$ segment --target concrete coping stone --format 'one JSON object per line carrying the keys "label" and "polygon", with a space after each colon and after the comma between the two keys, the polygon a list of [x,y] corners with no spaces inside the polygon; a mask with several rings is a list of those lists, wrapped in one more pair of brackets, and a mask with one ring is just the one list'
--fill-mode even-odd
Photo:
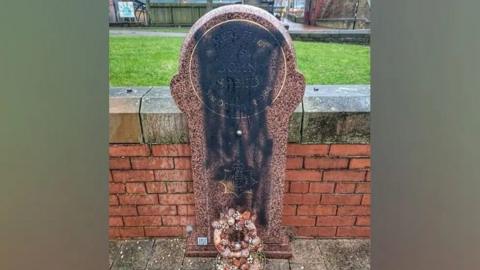
{"label": "concrete coping stone", "polygon": [[308,31],[302,30],[289,30],[290,35],[291,34],[312,34],[337,35],[369,35],[370,33],[370,29],[355,29],[357,30],[349,29],[322,29],[320,30],[306,30]]}
{"label": "concrete coping stone", "polygon": [[[369,143],[370,85],[307,85],[303,101],[296,109],[291,118],[289,128],[289,143]],[[110,143],[137,143],[160,144],[188,143],[188,130],[185,117],[176,104],[172,97],[168,85],[158,87],[112,87],[109,92],[110,132]]]}
{"label": "concrete coping stone", "polygon": [[150,87],[117,87],[113,88],[110,88],[109,95],[109,143],[139,143],[143,142],[143,137],[140,116],[140,109],[143,96],[150,91]]}
{"label": "concrete coping stone", "polygon": [[311,112],[370,112],[370,85],[307,85],[303,103],[304,111]]}

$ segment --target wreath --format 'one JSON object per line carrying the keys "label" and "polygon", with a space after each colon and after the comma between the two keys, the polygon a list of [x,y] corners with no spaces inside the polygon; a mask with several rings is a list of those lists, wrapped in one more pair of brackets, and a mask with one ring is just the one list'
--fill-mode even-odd
{"label": "wreath", "polygon": [[247,210],[242,213],[232,208],[224,213],[220,213],[220,219],[211,223],[214,230],[213,242],[218,253],[216,270],[257,270],[262,268],[261,266],[264,261],[263,248],[262,242],[257,233],[256,227],[254,223],[256,219],[256,215]]}

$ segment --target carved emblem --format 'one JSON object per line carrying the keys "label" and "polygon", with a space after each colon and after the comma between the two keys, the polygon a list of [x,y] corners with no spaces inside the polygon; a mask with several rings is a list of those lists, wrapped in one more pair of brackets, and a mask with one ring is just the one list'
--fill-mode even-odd
{"label": "carved emblem", "polygon": [[253,175],[253,170],[249,168],[244,166],[244,164],[237,160],[233,165],[232,169],[224,169],[224,178],[220,182],[225,188],[224,192],[230,194],[234,194],[237,198],[244,193],[251,193],[254,187],[258,182]]}

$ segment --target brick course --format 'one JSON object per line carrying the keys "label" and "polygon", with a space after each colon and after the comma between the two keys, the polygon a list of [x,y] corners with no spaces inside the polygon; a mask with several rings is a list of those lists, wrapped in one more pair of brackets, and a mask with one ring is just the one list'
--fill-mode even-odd
{"label": "brick course", "polygon": [[[370,145],[322,144],[289,144],[287,152],[286,177],[283,216],[283,225],[291,227],[296,236],[322,238],[370,238],[370,210],[371,196]],[[195,224],[195,210],[189,144],[165,145],[130,144],[111,144],[109,150],[110,157],[109,194],[109,236],[114,239],[152,237],[172,237],[185,235],[185,225]]]}

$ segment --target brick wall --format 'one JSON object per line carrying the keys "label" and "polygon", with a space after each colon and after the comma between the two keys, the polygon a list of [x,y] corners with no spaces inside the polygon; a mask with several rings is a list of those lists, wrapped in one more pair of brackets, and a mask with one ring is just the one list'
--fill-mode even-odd
{"label": "brick wall", "polygon": [[[370,145],[336,144],[289,144],[288,151],[283,220],[283,224],[292,228],[298,237],[338,238],[365,238],[370,236]],[[163,237],[183,235],[187,224],[195,224],[195,211],[190,164],[190,150],[188,144],[160,145],[136,144],[111,144],[109,150],[110,159],[109,200],[109,238]]]}

